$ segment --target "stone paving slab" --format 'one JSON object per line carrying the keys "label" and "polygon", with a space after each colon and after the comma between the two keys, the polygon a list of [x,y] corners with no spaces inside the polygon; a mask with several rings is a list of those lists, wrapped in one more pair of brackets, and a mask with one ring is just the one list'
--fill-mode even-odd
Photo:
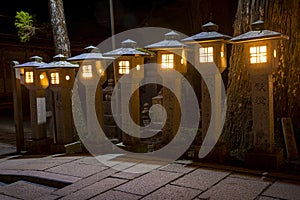
{"label": "stone paving slab", "polygon": [[143,173],[132,173],[121,171],[117,173],[116,173],[110,176],[118,178],[126,179],[130,180],[138,177],[143,175]]}
{"label": "stone paving slab", "polygon": [[181,164],[173,163],[171,164],[169,164],[160,168],[159,169],[159,170],[166,171],[181,173],[184,173],[185,174],[190,172],[198,168],[196,167],[192,167]]}
{"label": "stone paving slab", "polygon": [[84,164],[89,165],[100,165],[107,166],[105,165],[95,158],[95,157],[90,156],[88,157],[83,157],[78,159],[73,162],[74,163]]}
{"label": "stone paving slab", "polygon": [[284,181],[277,181],[268,188],[263,194],[265,196],[273,197],[282,199],[299,200],[300,198],[300,183]]}
{"label": "stone paving slab", "polygon": [[92,200],[137,200],[141,198],[141,196],[136,195],[127,193],[120,191],[112,190],[110,190],[97,196],[91,199]]}
{"label": "stone paving slab", "polygon": [[50,193],[54,190],[53,188],[40,186],[36,184],[31,183],[24,181],[18,181],[11,184],[4,186],[0,188],[0,193],[6,195],[22,199],[35,199]]}
{"label": "stone paving slab", "polygon": [[224,178],[230,174],[230,172],[226,171],[215,170],[211,169],[199,168],[173,182],[172,183],[172,184],[180,186],[193,188],[195,189],[199,189],[203,191],[206,190]]}
{"label": "stone paving slab", "polygon": [[35,199],[33,200],[55,200],[59,198],[60,198],[60,196],[51,194],[47,194],[49,195],[45,195]]}
{"label": "stone paving slab", "polygon": [[251,176],[248,180],[246,175],[244,178],[239,178],[231,177],[229,176],[199,196],[201,198],[213,200],[215,199],[218,200],[220,199],[225,200],[252,200],[256,198],[261,192],[271,184],[271,182],[269,182],[258,180],[254,180]]}
{"label": "stone paving slab", "polygon": [[134,194],[140,195],[144,195],[148,194],[153,191],[168,183],[181,176],[182,174],[171,172],[161,171],[155,170],[128,182],[114,189]]}
{"label": "stone paving slab", "polygon": [[0,194],[0,199],[3,200],[17,200],[17,198],[11,197],[4,195]]}
{"label": "stone paving slab", "polygon": [[261,196],[262,197],[258,197],[257,200],[279,200],[281,199],[269,197]]}
{"label": "stone paving slab", "polygon": [[28,170],[26,171],[18,171],[20,172],[16,174],[18,175],[25,176],[29,176],[34,178],[43,179],[51,180],[64,183],[71,184],[76,182],[80,180],[81,180],[81,178],[67,175],[59,174],[50,172],[42,171],[36,171]]}
{"label": "stone paving slab", "polygon": [[116,173],[116,171],[110,168],[93,175],[88,177],[84,179],[82,179],[70,185],[60,189],[56,190],[53,194],[61,196],[65,196],[72,193],[82,189],[85,187],[89,187],[88,186],[93,184],[112,175],[112,174]]}
{"label": "stone paving slab", "polygon": [[188,188],[172,185],[167,185],[163,187],[150,194],[143,198],[141,199],[146,200],[151,200],[155,199],[166,200],[178,200],[180,199],[185,200],[189,200],[194,198],[201,193],[201,190],[191,189],[193,188]]}
{"label": "stone paving slab", "polygon": [[64,183],[69,184],[75,183],[77,181],[81,179],[82,178],[65,175],[59,174],[49,172],[32,170],[1,170],[0,168],[0,176],[14,176],[25,177],[29,177],[33,179],[42,179],[47,180]]}
{"label": "stone paving slab", "polygon": [[80,200],[89,199],[99,194],[115,187],[126,182],[127,181],[123,179],[111,178],[107,178],[88,186],[61,199],[62,200],[71,200],[78,199]]}
{"label": "stone paving slab", "polygon": [[124,172],[131,173],[146,173],[150,171],[152,171],[162,166],[157,164],[143,163],[139,163],[123,170]]}
{"label": "stone paving slab", "polygon": [[15,159],[8,160],[5,162],[0,163],[0,169],[7,169],[26,170],[44,170],[72,161],[72,159],[68,159],[48,158],[32,158],[18,159],[19,158]]}
{"label": "stone paving slab", "polygon": [[97,165],[91,165],[74,162],[69,162],[49,169],[45,171],[67,175],[84,178],[104,170],[108,168],[104,166],[100,163]]}

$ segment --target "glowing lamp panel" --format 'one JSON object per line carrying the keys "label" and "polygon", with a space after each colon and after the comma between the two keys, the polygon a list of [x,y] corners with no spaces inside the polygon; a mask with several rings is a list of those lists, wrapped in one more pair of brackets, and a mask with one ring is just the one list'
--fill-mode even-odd
{"label": "glowing lamp panel", "polygon": [[129,74],[129,70],[130,62],[128,61],[119,61],[118,65],[119,69],[118,70],[119,74]]}
{"label": "glowing lamp panel", "polygon": [[174,54],[163,54],[161,55],[162,61],[161,59],[162,68],[165,69],[170,69],[174,68]]}
{"label": "glowing lamp panel", "polygon": [[209,63],[214,62],[213,55],[213,47],[200,47],[199,50],[199,59],[200,63]]}
{"label": "glowing lamp panel", "polygon": [[267,63],[267,46],[256,46],[254,47],[250,47],[250,63],[252,64],[263,63]]}
{"label": "glowing lamp panel", "polygon": [[51,73],[51,84],[56,85],[54,84],[59,84],[59,73],[57,72],[53,73]]}
{"label": "glowing lamp panel", "polygon": [[25,73],[25,82],[28,83],[33,83],[34,82],[33,71],[28,71],[26,72]]}
{"label": "glowing lamp panel", "polygon": [[82,74],[83,78],[92,78],[93,74],[92,73],[92,65],[83,65],[82,68]]}

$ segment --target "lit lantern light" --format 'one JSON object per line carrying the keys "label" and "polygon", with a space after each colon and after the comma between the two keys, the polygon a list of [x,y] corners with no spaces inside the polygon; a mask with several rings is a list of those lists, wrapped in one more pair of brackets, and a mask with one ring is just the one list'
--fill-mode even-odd
{"label": "lit lantern light", "polygon": [[153,51],[157,53],[157,62],[161,64],[161,68],[164,69],[174,69],[182,73],[186,73],[187,71],[186,60],[185,56],[186,46],[185,44],[179,41],[179,34],[173,31],[169,32],[165,34],[165,39],[161,41],[145,46],[145,48]]}
{"label": "lit lantern light", "polygon": [[106,71],[104,67],[109,65],[109,64],[113,62],[114,58],[112,57],[104,57],[97,47],[93,46],[89,46],[85,48],[85,52],[83,53],[67,59],[67,61],[72,62],[78,63],[80,68],[79,71],[79,75],[78,76],[80,81],[84,84],[89,84],[87,85],[95,84],[95,80],[101,79],[101,84],[103,84],[106,80]]}
{"label": "lit lantern light", "polygon": [[15,66],[15,68],[19,68],[23,71],[25,78],[24,85],[29,89],[30,105],[30,113],[32,134],[31,137],[31,147],[30,151],[37,153],[43,153],[48,152],[47,142],[46,119],[46,105],[45,90],[48,86],[48,80],[45,73],[36,69],[42,66],[47,64],[42,61],[42,58],[38,56],[34,56],[30,58],[31,61],[21,64]]}
{"label": "lit lantern light", "polygon": [[[139,88],[140,82],[144,77],[144,67],[140,67],[144,65],[144,57],[150,55],[145,51],[137,47],[137,42],[130,39],[128,39],[121,42],[121,47],[105,53],[102,55],[107,56],[115,57],[114,66],[114,81],[116,86],[122,76],[130,76],[131,82],[123,82],[118,84],[118,88],[116,96],[117,100],[115,101],[118,103],[117,110],[115,115],[119,122],[121,122],[123,127],[132,127],[132,121],[121,116],[129,115],[132,113],[131,117],[136,124],[140,124],[140,91],[136,90],[132,96],[132,101],[128,102],[130,106],[130,113],[128,113],[128,104],[125,103],[121,104],[122,100],[122,96],[125,97],[127,92],[132,90],[132,88]],[[118,136],[122,139],[123,144],[128,146],[135,145],[139,142],[139,138],[129,137],[129,135],[122,131],[122,137]]]}
{"label": "lit lantern light", "polygon": [[[192,36],[186,38],[181,41],[192,46],[195,54],[194,61],[195,64],[201,66],[202,71],[201,78],[201,104],[202,138],[202,142],[205,143],[205,139],[208,132],[212,135],[216,133],[221,132],[222,122],[222,117],[221,108],[224,102],[222,102],[222,78],[220,74],[226,69],[227,65],[227,45],[231,37],[227,35],[218,32],[219,26],[211,22],[209,22],[201,26],[203,31]],[[214,91],[213,93],[209,93],[209,91]]]}
{"label": "lit lantern light", "polygon": [[288,37],[280,33],[273,31],[264,29],[264,22],[260,20],[252,23],[252,30],[248,32],[238,36],[231,39],[230,42],[234,44],[244,44],[245,50],[245,59],[247,66],[247,68],[250,73],[257,74],[270,73],[274,70],[278,63],[277,51],[278,45],[278,41],[283,39],[287,39]]}
{"label": "lit lantern light", "polygon": [[[88,138],[95,141],[102,138],[98,138],[100,134],[96,134],[98,130],[96,125],[99,124],[103,127],[104,118],[103,107],[103,92],[102,88],[103,84],[107,81],[107,73],[106,66],[108,66],[113,62],[114,58],[112,57],[104,57],[97,47],[91,46],[85,48],[86,52],[67,59],[69,61],[78,63],[80,67],[77,75],[79,82],[85,86],[81,88],[78,83],[77,88],[84,90],[85,98],[81,105],[85,105],[85,109],[87,113],[85,113],[86,119],[87,135],[83,138]],[[95,110],[98,118],[92,117],[90,113],[94,112]]]}
{"label": "lit lantern light", "polygon": [[50,80],[49,88],[53,97],[53,107],[52,109],[55,122],[55,127],[54,142],[58,149],[64,149],[64,145],[74,142],[74,129],[72,111],[72,103],[71,98],[72,94],[72,90],[75,78],[75,70],[79,67],[77,64],[73,64],[67,61],[65,55],[59,54],[53,57],[53,62],[43,65],[37,68],[37,69],[47,73]]}
{"label": "lit lantern light", "polygon": [[190,37],[184,39],[181,41],[187,44],[197,44],[199,45],[195,45],[195,57],[196,63],[202,64],[214,64],[218,67],[220,72],[222,72],[225,70],[227,63],[226,59],[227,51],[226,45],[231,37],[227,35],[218,32],[218,25],[215,24],[211,22],[205,23],[202,27],[203,32],[201,32]]}
{"label": "lit lantern light", "polygon": [[273,99],[273,83],[272,74],[278,63],[277,49],[279,45],[279,40],[288,39],[288,37],[278,32],[264,29],[264,22],[260,20],[252,23],[252,30],[241,35],[235,37],[230,40],[233,44],[242,44],[244,48],[244,61],[251,78],[252,96],[253,124],[252,128],[253,138],[253,146],[254,151],[249,151],[246,156],[246,166],[265,167],[278,167],[278,163],[283,161],[283,150],[275,148],[274,141],[274,122]]}
{"label": "lit lantern light", "polygon": [[[182,78],[174,78],[170,72],[175,70],[184,75],[187,73],[187,69],[186,54],[187,45],[180,41],[180,35],[174,31],[170,31],[164,35],[163,40],[150,44],[144,47],[145,48],[155,52],[157,57],[157,63],[161,66],[160,70],[163,82],[163,85],[168,85],[165,83],[170,83],[174,85],[175,91],[171,91],[167,88],[163,87],[161,93],[164,99],[162,102],[163,106],[167,112],[168,119],[172,119],[165,126],[162,132],[161,141],[165,143],[169,142],[173,136],[177,133],[177,127],[181,119],[180,112],[181,114],[180,107],[185,105],[179,105],[178,101],[182,100],[175,97],[178,95],[180,96],[185,94],[182,90],[182,83],[184,82]],[[149,105],[154,104],[156,100],[153,98]],[[183,95],[181,99],[184,99]]]}
{"label": "lit lantern light", "polygon": [[[47,64],[43,62],[41,57],[37,56],[32,56],[30,59],[31,61],[22,64],[16,65],[15,64],[15,68],[20,68],[21,70],[21,74],[24,74],[24,82],[27,88],[32,86],[35,87],[48,87],[47,81],[41,81],[40,76],[45,74],[44,73],[37,70],[37,68],[41,66]],[[47,83],[44,83],[45,82]]]}
{"label": "lit lantern light", "polygon": [[[49,75],[50,83],[50,87],[57,87],[59,84],[59,87],[71,87],[73,84],[75,77],[75,69],[79,67],[77,64],[73,64],[69,62],[67,62],[67,60],[65,56],[61,54],[57,55],[53,57],[53,62],[43,65],[37,68],[39,70],[47,72]],[[42,77],[45,77],[44,73]]]}
{"label": "lit lantern light", "polygon": [[143,77],[144,75],[144,71],[140,71],[141,67],[140,66],[144,64],[144,57],[142,56],[149,56],[149,54],[137,48],[137,43],[131,39],[127,39],[127,40],[122,41],[121,45],[122,47],[103,54],[104,56],[108,56],[115,57],[114,67],[114,71],[115,81],[118,81],[121,76],[125,74],[129,74],[130,70],[136,67],[140,69],[139,71],[141,72],[133,74],[139,77]]}

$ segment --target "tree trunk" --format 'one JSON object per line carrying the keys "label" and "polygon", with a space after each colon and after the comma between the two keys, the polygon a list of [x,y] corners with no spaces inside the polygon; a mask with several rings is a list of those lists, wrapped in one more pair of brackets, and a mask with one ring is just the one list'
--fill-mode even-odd
{"label": "tree trunk", "polygon": [[[274,84],[274,103],[275,125],[275,140],[278,146],[282,146],[282,131],[279,122],[281,117],[291,116],[296,127],[300,127],[299,117],[300,105],[300,65],[300,59],[297,55],[300,51],[300,45],[299,41],[300,37],[299,27],[300,9],[300,4],[299,0],[285,0],[281,1],[275,0],[239,0],[238,7],[234,24],[234,37],[250,30],[251,23],[259,19],[265,20],[265,28],[274,31],[280,32],[290,37],[289,41],[282,41],[279,47],[279,66],[273,74]],[[244,52],[242,45],[234,45],[232,49],[230,61],[228,89],[227,90],[227,114],[225,124],[223,131],[223,141],[229,143],[232,150],[237,150],[234,152],[238,152],[241,157],[246,150],[252,147],[253,136],[251,132],[252,130],[252,112],[250,78],[246,70],[245,65],[242,59]]]}
{"label": "tree trunk", "polygon": [[55,54],[62,54],[68,57],[72,56],[71,55],[70,44],[68,36],[67,28],[64,13],[63,1],[61,0],[49,0],[49,8],[51,20],[52,29],[53,33],[53,37],[55,50]]}

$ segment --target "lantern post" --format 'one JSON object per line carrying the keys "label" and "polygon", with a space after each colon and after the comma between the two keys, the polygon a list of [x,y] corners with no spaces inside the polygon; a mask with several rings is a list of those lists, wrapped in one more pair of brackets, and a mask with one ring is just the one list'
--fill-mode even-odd
{"label": "lantern post", "polygon": [[[81,100],[81,104],[85,109],[85,120],[87,127],[87,133],[86,137],[93,137],[91,138],[87,138],[91,141],[97,141],[94,137],[97,132],[97,128],[96,124],[100,124],[102,128],[104,127],[103,102],[103,92],[102,88],[103,84],[107,81],[107,72],[104,67],[108,65],[115,59],[111,57],[104,57],[100,52],[98,48],[93,46],[89,46],[85,48],[86,52],[73,57],[68,58],[67,61],[76,62],[79,66],[79,70],[77,76],[79,81],[77,83],[77,87],[83,87],[85,98]],[[93,116],[95,112],[97,116]],[[92,111],[96,109],[96,112]]]}
{"label": "lantern post", "polygon": [[22,74],[24,74],[24,85],[29,89],[30,103],[30,113],[32,134],[30,142],[30,150],[33,153],[42,153],[48,151],[47,144],[46,115],[46,105],[45,90],[48,86],[48,82],[46,74],[36,69],[41,66],[47,64],[42,61],[42,58],[38,56],[31,56],[30,61],[22,64],[15,65],[14,67],[17,69],[19,68]]}
{"label": "lantern post", "polygon": [[[202,137],[202,143],[209,128],[209,124],[212,128],[211,134],[217,131],[221,131],[221,127],[222,97],[222,82],[221,73],[226,69],[227,65],[227,45],[228,41],[232,37],[218,32],[218,25],[211,22],[202,25],[203,32],[198,33],[190,37],[181,40],[187,44],[194,45],[194,55],[195,63],[202,69],[201,71],[203,72],[201,82],[201,105]],[[212,105],[215,109],[216,112],[212,113]],[[214,92],[209,93],[209,89]],[[216,71],[216,66],[219,71]]]}
{"label": "lantern post", "polygon": [[274,122],[273,99],[273,85],[272,74],[278,64],[278,44],[280,40],[288,39],[288,37],[278,32],[264,29],[264,22],[260,20],[252,23],[252,30],[241,35],[235,37],[230,40],[233,44],[240,44],[244,45],[245,52],[244,53],[244,59],[246,66],[251,78],[253,121],[252,131],[253,137],[253,150],[248,152],[246,156],[246,161],[247,165],[255,167],[262,167],[266,168],[273,167],[277,168],[283,162],[283,153],[282,149],[276,149],[274,143]]}
{"label": "lantern post", "polygon": [[[182,74],[182,75],[186,75],[187,71],[186,50],[186,45],[179,41],[179,34],[173,31],[170,31],[164,35],[164,40],[145,46],[144,48],[155,52],[157,57],[157,63],[161,65],[161,68],[158,70],[164,70],[166,77],[161,77],[163,81],[163,85],[173,85],[176,91],[182,98],[184,91],[181,91],[182,85],[183,83],[181,78],[173,79],[172,75],[168,76],[168,70],[175,70]],[[164,127],[162,131],[162,143],[165,144],[172,140],[172,139],[177,132],[180,122],[180,103],[183,103],[182,100],[184,98],[178,99],[176,97],[170,89],[163,87],[161,94],[163,96],[162,105],[166,109],[168,118]]]}
{"label": "lantern post", "polygon": [[[122,102],[122,96],[126,96],[126,93],[134,88],[139,88],[140,81],[144,76],[144,71],[142,65],[144,65],[144,56],[148,56],[148,53],[141,51],[137,49],[137,42],[130,39],[128,39],[121,42],[121,47],[105,53],[102,55],[106,56],[110,56],[115,58],[114,63],[114,80],[116,84],[123,75],[130,76],[131,80],[130,82],[122,82],[117,90],[116,99],[112,99],[112,101],[116,101],[117,109],[117,113],[112,113],[117,117],[118,117],[124,127],[128,130],[132,130],[131,125],[131,121],[133,120],[136,124],[140,124],[140,115],[141,111],[140,104],[140,93],[137,89],[131,97],[130,102]],[[140,140],[138,137],[132,137],[122,131],[122,141],[124,145],[129,147],[135,148],[136,144],[138,144]],[[126,112],[126,106],[129,106],[130,110],[130,115],[132,120],[128,118],[130,117],[124,117]],[[135,73],[130,74],[130,70],[135,69],[136,69]],[[135,130],[138,132],[140,130]]]}
{"label": "lantern post", "polygon": [[53,107],[53,112],[55,128],[54,142],[56,151],[65,151],[65,145],[75,141],[76,137],[73,120],[72,109],[72,104],[71,100],[72,90],[75,78],[75,71],[78,67],[78,65],[67,62],[65,55],[59,54],[53,57],[53,62],[38,67],[38,71],[39,70],[46,72],[49,79],[49,89],[51,90]]}

